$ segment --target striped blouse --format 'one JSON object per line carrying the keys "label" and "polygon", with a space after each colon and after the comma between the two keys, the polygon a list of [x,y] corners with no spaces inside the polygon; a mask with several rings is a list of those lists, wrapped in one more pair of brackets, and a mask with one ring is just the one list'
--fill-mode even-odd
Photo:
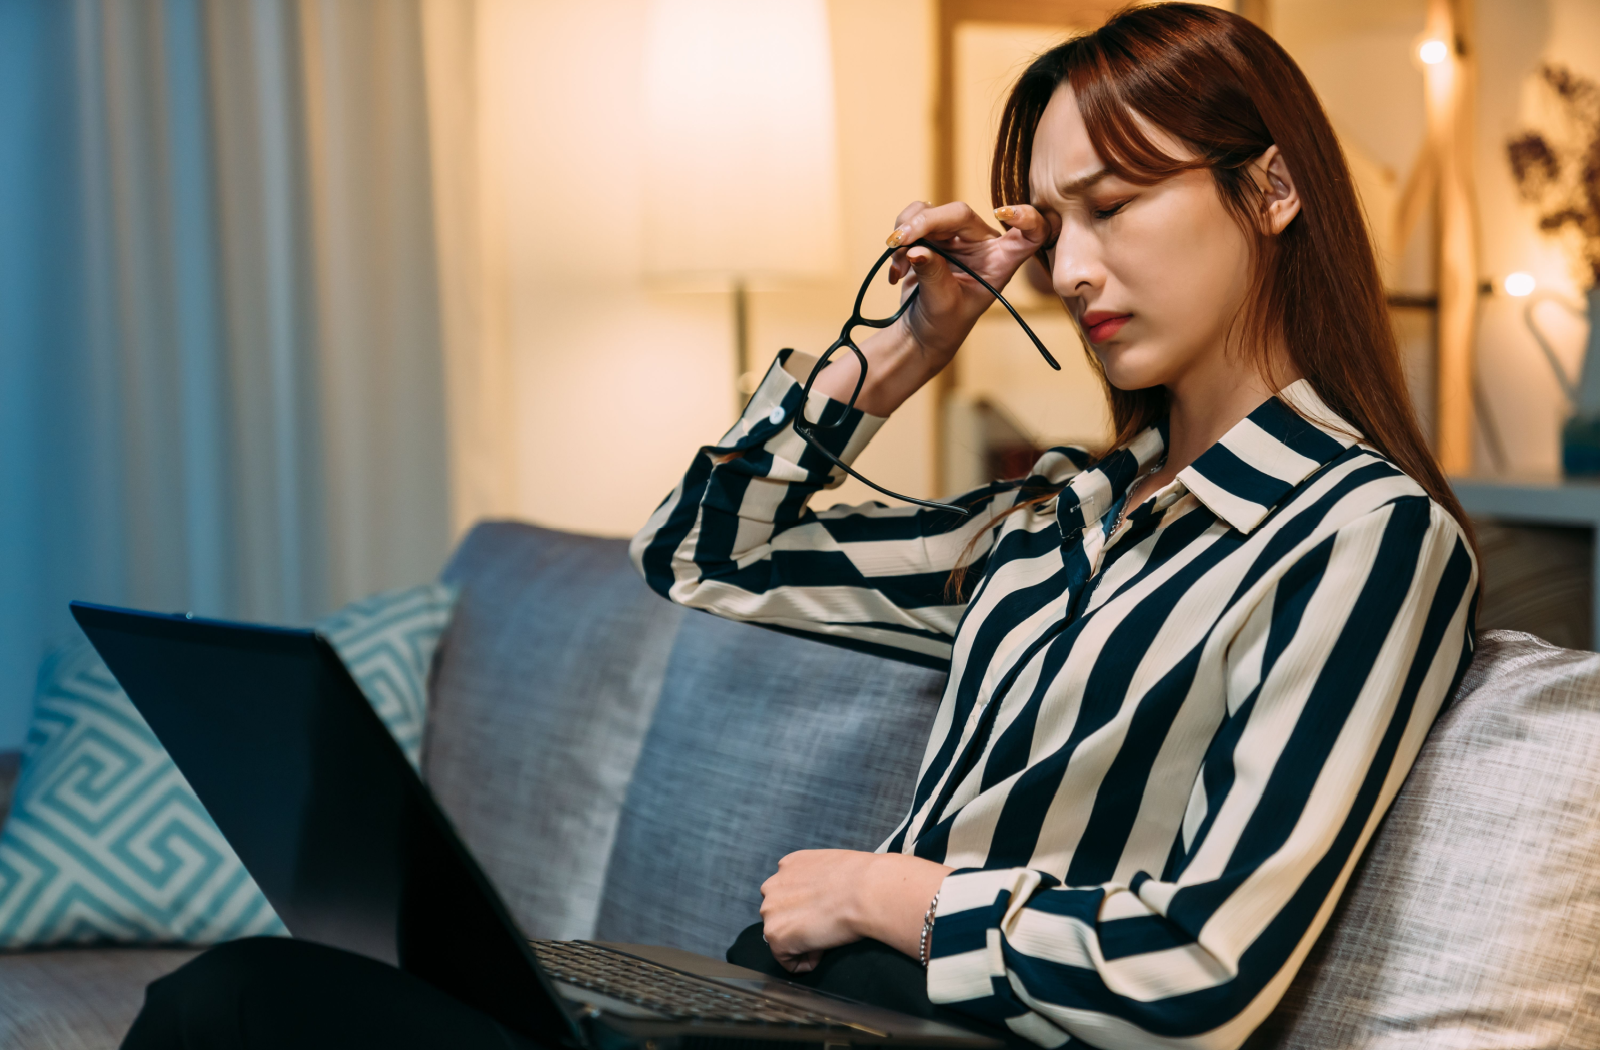
{"label": "striped blouse", "polygon": [[[685,606],[947,670],[950,674],[906,816],[880,850],[909,852],[956,868],[940,890],[927,980],[929,997],[1048,1046],[1236,1048],[1267,1017],[1302,962],[1471,655],[1476,562],[1456,521],[1299,381],[1262,405],[1117,524],[1123,492],[1165,456],[1164,425],[1095,463],[1083,449],[1054,448],[1039,458],[1027,480],[996,483],[964,497],[972,516],[877,504],[812,511],[809,498],[843,476],[789,428],[810,362],[788,350],[771,368],[735,428],[701,455],[631,544],[634,561],[652,588]],[[824,439],[848,463],[883,422],[815,393],[807,417],[841,424]],[[949,593],[950,573],[973,539],[965,596]],[[995,521],[1017,501],[1051,496]]]}

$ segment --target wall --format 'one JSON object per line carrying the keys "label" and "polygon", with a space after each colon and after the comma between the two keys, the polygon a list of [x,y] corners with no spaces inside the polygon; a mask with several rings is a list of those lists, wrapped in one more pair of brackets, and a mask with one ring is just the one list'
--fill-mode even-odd
{"label": "wall", "polygon": [[[476,101],[474,135],[462,147],[460,171],[472,168],[483,343],[497,345],[471,414],[456,410],[451,433],[479,425],[479,454],[454,460],[483,475],[485,495],[455,517],[458,529],[480,514],[512,515],[559,527],[625,536],[669,490],[698,445],[714,439],[731,420],[732,306],[726,293],[675,291],[650,285],[641,274],[640,88],[647,0],[596,0],[582,5],[479,0],[472,32]],[[752,352],[762,360],[782,346],[816,350],[833,339],[852,295],[899,207],[930,190],[932,0],[833,0],[831,5],[846,271],[810,287],[752,292]],[[1423,138],[1421,76],[1412,53],[1422,28],[1424,0],[1275,0],[1270,15],[1273,30],[1306,69],[1344,139],[1381,241],[1390,284],[1405,291],[1428,291],[1432,268],[1426,221],[1406,244],[1387,243],[1394,208]],[[1480,0],[1475,9],[1480,52],[1477,153],[1484,277],[1529,269],[1547,289],[1576,296],[1569,266],[1557,247],[1540,239],[1509,182],[1502,144],[1531,113],[1527,77],[1542,56],[1600,74],[1600,6],[1589,0]],[[1521,304],[1498,294],[1484,299],[1478,353],[1486,417],[1509,469],[1554,470],[1560,395],[1520,317]],[[859,464],[871,477],[914,494],[936,494],[928,398],[922,396],[898,413]],[[1042,425],[1053,406],[1019,406],[1046,439],[1087,438],[1101,428],[1096,392],[1071,383],[1062,425]],[[1423,416],[1431,415],[1431,348],[1427,314],[1412,312],[1399,318],[1402,340]],[[994,351],[970,380],[1038,373],[1032,350],[997,328]],[[1550,306],[1547,321],[1562,353],[1574,363],[1587,329]],[[1046,319],[1040,334],[1073,358],[1071,331]],[[828,501],[871,496],[852,481]],[[503,441],[482,419],[503,414]],[[1487,442],[1479,440],[1479,466],[1494,465]]]}
{"label": "wall", "polygon": [[[1102,447],[1111,437],[1110,417],[1100,381],[1089,363],[1083,342],[1058,298],[1036,291],[1026,279],[1014,279],[1004,292],[1063,367],[1052,372],[1020,327],[1002,308],[992,308],[975,328],[956,361],[955,395],[947,438],[947,489],[960,492],[991,481],[984,443],[972,429],[975,420],[962,420],[962,409],[980,399],[999,408],[1036,448],[1062,444]],[[953,43],[955,194],[984,215],[989,201],[989,170],[1000,117],[1012,85],[1036,55],[1086,27],[971,22],[957,26]]]}
{"label": "wall", "polygon": [[[1556,243],[1538,234],[1534,211],[1519,201],[1506,160],[1505,143],[1538,114],[1545,93],[1534,84],[1533,71],[1541,60],[1560,63],[1591,79],[1600,80],[1600,5],[1590,0],[1479,0],[1477,34],[1482,44],[1478,101],[1476,176],[1481,223],[1480,272],[1496,281],[1509,271],[1528,271],[1538,279],[1540,288],[1581,305],[1583,292],[1567,256]],[[1478,342],[1478,363],[1491,426],[1498,432],[1508,470],[1523,472],[1556,472],[1559,467],[1559,425],[1570,410],[1545,360],[1522,320],[1524,302],[1497,293],[1483,301]],[[1570,371],[1575,375],[1588,326],[1552,305],[1540,306],[1538,316]],[[1479,468],[1491,466],[1480,427]]]}
{"label": "wall", "polygon": [[[1476,345],[1480,409],[1475,454],[1476,470],[1545,474],[1559,469],[1558,427],[1569,408],[1522,317],[1525,301],[1505,296],[1499,283],[1508,272],[1526,271],[1538,278],[1540,289],[1581,303],[1581,288],[1561,247],[1537,233],[1533,212],[1519,201],[1506,161],[1505,143],[1539,113],[1541,98],[1532,73],[1543,59],[1567,64],[1583,75],[1600,79],[1600,5],[1590,0],[1479,0],[1472,9],[1478,68],[1474,149],[1480,235],[1479,272],[1495,289],[1481,301]],[[1270,13],[1273,32],[1301,65],[1321,97],[1344,142],[1377,234],[1391,288],[1423,292],[1433,287],[1426,223],[1403,245],[1394,244],[1387,231],[1395,203],[1423,140],[1422,78],[1414,54],[1424,23],[1426,0],[1275,0]],[[1407,310],[1399,318],[1401,340],[1426,420],[1431,396],[1430,337],[1425,317]],[[1539,307],[1539,317],[1569,369],[1576,369],[1587,332],[1587,324],[1553,305]]]}
{"label": "wall", "polygon": [[[641,86],[646,0],[592,0],[581,5],[481,0],[476,14],[478,185],[481,252],[501,310],[511,417],[507,492],[491,512],[510,513],[550,526],[619,535],[630,534],[668,492],[699,446],[718,438],[731,421],[732,321],[728,295],[652,288],[641,273]],[[929,184],[931,5],[925,0],[834,1],[831,6],[846,272],[815,287],[751,292],[752,354],[763,361],[784,345],[817,352],[834,339],[858,284],[904,203],[926,196]],[[884,430],[859,465],[871,477],[913,493],[932,492],[930,418],[924,398],[908,404]],[[853,481],[837,498],[856,500],[867,494]]]}

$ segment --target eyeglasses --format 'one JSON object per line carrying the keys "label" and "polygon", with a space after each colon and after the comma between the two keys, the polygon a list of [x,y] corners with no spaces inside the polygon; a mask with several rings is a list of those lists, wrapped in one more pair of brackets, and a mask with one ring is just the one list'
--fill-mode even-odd
{"label": "eyeglasses", "polygon": [[[862,315],[863,302],[872,282],[886,262],[903,247],[924,247],[934,252],[978,282],[1009,312],[1052,368],[1059,371],[1060,365],[1012,305],[986,280],[954,256],[922,238],[910,245],[891,248],[883,253],[868,273],[857,294],[852,315],[842,328],[839,338],[823,353],[804,384],[801,409],[793,418],[793,428],[809,445],[851,476],[878,492],[897,500],[923,507],[968,516],[972,510],[959,505],[915,498],[896,493],[870,480],[842,461],[817,438],[817,431],[835,429],[842,426],[862,390],[868,369],[867,359],[852,337],[853,330],[861,325],[882,330],[899,320],[911,307],[920,293],[920,287],[913,290],[892,316],[880,319],[869,318]],[[837,422],[827,424],[807,420],[803,412],[814,383],[835,353],[846,347],[854,353],[860,366],[860,373],[845,412]]]}

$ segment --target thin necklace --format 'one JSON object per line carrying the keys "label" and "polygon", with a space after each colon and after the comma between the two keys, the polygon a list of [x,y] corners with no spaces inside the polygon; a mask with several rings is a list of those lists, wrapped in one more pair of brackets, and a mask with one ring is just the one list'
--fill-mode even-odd
{"label": "thin necklace", "polygon": [[1112,528],[1107,536],[1113,535],[1119,530],[1131,508],[1133,504],[1133,497],[1140,486],[1144,481],[1158,473],[1165,466],[1165,457],[1159,461],[1149,470],[1134,480],[1127,491]]}

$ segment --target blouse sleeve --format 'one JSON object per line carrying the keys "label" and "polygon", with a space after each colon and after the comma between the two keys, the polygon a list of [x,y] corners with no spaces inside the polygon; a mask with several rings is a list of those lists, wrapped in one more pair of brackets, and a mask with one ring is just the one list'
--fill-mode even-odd
{"label": "blouse sleeve", "polygon": [[[993,530],[984,527],[1013,503],[1018,482],[997,483],[959,498],[972,515],[872,503],[813,511],[807,504],[817,491],[838,486],[847,475],[797,435],[791,424],[804,399],[798,376],[807,374],[815,359],[785,350],[770,368],[736,425],[715,445],[701,448],[683,479],[633,539],[629,553],[649,586],[678,604],[940,669],[948,667],[952,638],[965,602],[949,592],[950,573],[975,535],[969,570],[975,580],[982,573]],[[884,421],[813,391],[805,418],[822,422],[817,437],[838,459],[851,464]]]}
{"label": "blouse sleeve", "polygon": [[1137,873],[1125,883],[1067,887],[1047,873],[1024,868],[956,871],[943,882],[932,939],[928,984],[930,999],[1002,1025],[1046,1047],[1078,1038],[1094,1046],[1238,1047],[1276,1005],[1327,919],[1357,860],[1416,757],[1426,734],[1470,660],[1476,565],[1455,521],[1423,496],[1396,500],[1344,526],[1291,562],[1229,645],[1223,721],[1208,749],[1165,871]]}

